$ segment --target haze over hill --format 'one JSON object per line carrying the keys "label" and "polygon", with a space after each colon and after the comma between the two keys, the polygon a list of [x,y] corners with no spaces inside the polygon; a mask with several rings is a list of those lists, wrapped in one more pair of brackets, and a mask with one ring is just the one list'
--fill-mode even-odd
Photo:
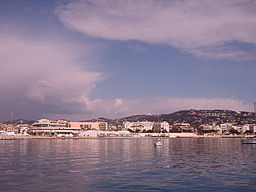
{"label": "haze over hill", "polygon": [[[134,122],[135,121],[155,121],[153,122],[162,121],[167,121],[171,126],[175,123],[190,123],[194,128],[202,124],[210,124],[214,123],[218,125],[222,123],[232,123],[237,125],[241,125],[253,123],[256,123],[255,118],[255,113],[249,112],[239,112],[228,110],[196,110],[192,109],[190,110],[186,110],[178,111],[173,113],[157,115],[153,114],[143,115],[135,115],[121,118],[117,119],[108,119],[103,117],[95,119],[85,120],[88,121],[103,121],[107,122],[111,125],[122,125],[123,122],[128,121]],[[30,120],[29,121],[25,120],[14,120],[13,122],[14,124],[21,123],[26,123],[30,124],[34,121]]]}

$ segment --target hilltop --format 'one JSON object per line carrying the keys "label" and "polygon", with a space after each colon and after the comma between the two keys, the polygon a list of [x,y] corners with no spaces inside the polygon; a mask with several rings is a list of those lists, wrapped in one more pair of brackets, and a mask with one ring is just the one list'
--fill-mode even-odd
{"label": "hilltop", "polygon": [[[137,121],[155,121],[153,122],[162,121],[167,121],[171,125],[178,123],[190,123],[193,127],[197,127],[203,124],[210,124],[214,123],[218,125],[222,123],[232,123],[236,125],[242,125],[247,124],[256,123],[255,118],[255,114],[252,112],[239,112],[228,110],[197,110],[192,109],[188,110],[183,110],[172,113],[167,114],[155,115],[149,114],[151,115],[135,115],[121,118],[117,119],[110,119],[102,117],[95,119],[87,120],[90,121],[103,121],[107,122],[111,125],[121,125],[124,121],[128,121],[132,122]],[[13,124],[21,124],[23,123],[32,124],[34,120],[28,120],[21,119],[17,120],[13,120]],[[5,123],[11,123],[10,122]]]}
{"label": "hilltop", "polygon": [[115,124],[119,124],[124,121],[166,121],[170,124],[179,123],[188,123],[192,125],[194,127],[196,127],[202,124],[210,124],[214,123],[218,125],[222,123],[232,123],[238,125],[240,125],[252,123],[256,123],[254,113],[250,112],[239,112],[228,110],[196,110],[193,109],[189,110],[185,110],[174,112],[175,113],[156,115],[136,115],[114,120]]}

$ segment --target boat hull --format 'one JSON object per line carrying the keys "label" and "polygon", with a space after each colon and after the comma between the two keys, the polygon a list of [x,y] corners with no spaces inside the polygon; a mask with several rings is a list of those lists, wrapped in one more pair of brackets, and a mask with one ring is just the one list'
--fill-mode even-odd
{"label": "boat hull", "polygon": [[244,144],[256,144],[256,140],[242,140],[241,143]]}
{"label": "boat hull", "polygon": [[160,146],[164,145],[160,142],[157,142],[153,144],[156,146]]}

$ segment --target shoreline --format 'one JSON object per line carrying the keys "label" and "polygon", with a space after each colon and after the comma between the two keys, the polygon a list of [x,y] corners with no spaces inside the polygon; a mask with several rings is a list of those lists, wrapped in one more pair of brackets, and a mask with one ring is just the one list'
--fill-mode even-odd
{"label": "shoreline", "polygon": [[34,136],[28,135],[30,136],[16,135],[7,135],[1,136],[0,134],[0,140],[22,140],[41,139],[124,139],[149,138],[163,138],[167,139],[184,138],[247,138],[254,137],[254,135],[225,135],[207,136],[203,135],[191,136],[186,136],[168,137],[162,137],[158,136],[152,137],[146,136],[126,137],[106,137],[85,137],[81,136],[71,137],[65,137],[47,136]]}

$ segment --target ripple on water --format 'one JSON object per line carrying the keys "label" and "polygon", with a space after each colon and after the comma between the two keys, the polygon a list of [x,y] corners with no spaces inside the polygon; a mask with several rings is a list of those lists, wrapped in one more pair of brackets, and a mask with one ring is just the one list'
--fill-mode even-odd
{"label": "ripple on water", "polygon": [[190,138],[162,139],[164,145],[158,148],[154,147],[155,139],[149,138],[137,139],[84,139],[72,140],[72,139],[8,141],[0,141],[0,191],[94,191],[189,191],[256,191],[256,169],[255,165],[256,161],[256,146],[242,146],[239,139],[203,138],[198,139]]}

